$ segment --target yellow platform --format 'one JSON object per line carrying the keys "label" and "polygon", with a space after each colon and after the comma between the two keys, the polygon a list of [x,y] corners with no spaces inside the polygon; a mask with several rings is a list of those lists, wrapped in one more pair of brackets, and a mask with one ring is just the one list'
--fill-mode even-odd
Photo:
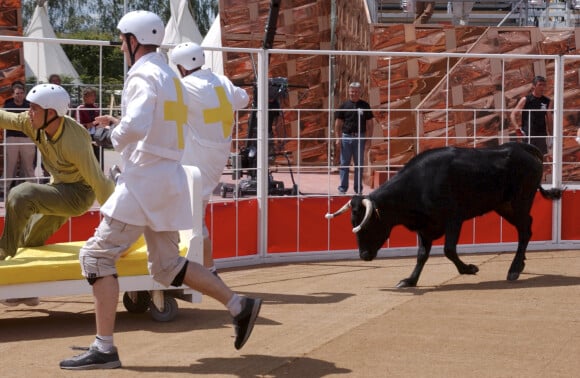
{"label": "yellow platform", "polygon": [[[75,280],[84,279],[82,275],[78,257],[80,249],[85,242],[71,242],[54,244],[33,248],[20,248],[15,257],[0,261],[0,285],[10,285],[28,283]],[[137,242],[116,262],[119,276],[129,276],[148,275],[147,262],[147,250],[143,237]],[[184,256],[187,252],[187,246],[182,245],[179,252]]]}

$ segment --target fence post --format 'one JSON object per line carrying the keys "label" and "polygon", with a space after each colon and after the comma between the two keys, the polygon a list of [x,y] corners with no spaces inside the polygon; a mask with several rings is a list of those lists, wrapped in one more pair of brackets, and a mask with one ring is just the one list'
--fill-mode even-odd
{"label": "fence post", "polygon": [[268,122],[268,58],[269,54],[267,49],[262,49],[258,54],[258,71],[256,81],[258,90],[257,113],[257,170],[256,174],[257,186],[258,218],[258,256],[263,257],[267,256],[268,244],[268,187],[269,183],[268,142],[269,135],[267,126]]}
{"label": "fence post", "polygon": [[[562,172],[563,166],[562,162],[563,154],[563,117],[564,85],[564,67],[565,59],[562,55],[555,58],[554,77],[553,115],[552,150],[552,186],[557,188],[562,186]],[[559,244],[561,240],[562,215],[561,211],[562,201],[552,201],[552,241]]]}

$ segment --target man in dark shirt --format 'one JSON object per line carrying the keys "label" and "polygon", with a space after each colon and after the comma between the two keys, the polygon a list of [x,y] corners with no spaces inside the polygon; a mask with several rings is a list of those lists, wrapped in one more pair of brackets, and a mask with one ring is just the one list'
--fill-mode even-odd
{"label": "man in dark shirt", "polygon": [[[3,191],[7,194],[13,184],[14,179],[17,175],[18,162],[20,161],[18,176],[23,180],[27,180],[33,182],[35,177],[34,168],[34,163],[36,155],[36,149],[34,144],[23,132],[14,130],[6,130],[5,137],[6,151],[5,149],[6,169],[4,176],[6,180],[6,184]],[[29,110],[30,104],[25,98],[25,89],[23,83],[16,82],[12,85],[13,97],[5,101],[4,108],[8,111],[16,113],[20,113]],[[14,184],[20,183],[20,181]]]}
{"label": "man in dark shirt", "polygon": [[358,194],[362,194],[363,187],[362,180],[362,168],[364,164],[364,158],[366,139],[372,137],[373,129],[373,114],[370,110],[370,105],[365,101],[360,99],[361,91],[361,84],[358,82],[352,82],[348,88],[349,99],[342,104],[336,114],[335,128],[336,144],[335,152],[340,150],[340,183],[338,188],[339,194],[346,194],[348,189],[349,173],[349,167],[352,159],[354,164],[354,191]]}
{"label": "man in dark shirt", "polygon": [[544,155],[548,153],[547,142],[547,136],[552,135],[553,122],[552,121],[552,110],[553,106],[550,98],[543,96],[547,85],[545,77],[540,76],[535,76],[532,82],[532,92],[519,100],[515,108],[510,115],[511,122],[525,136],[525,142],[534,145],[539,148]]}

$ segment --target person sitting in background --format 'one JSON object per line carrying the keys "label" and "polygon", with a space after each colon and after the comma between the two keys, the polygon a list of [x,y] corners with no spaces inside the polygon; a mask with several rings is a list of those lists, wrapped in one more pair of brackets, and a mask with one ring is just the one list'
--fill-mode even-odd
{"label": "person sitting in background", "polygon": [[468,25],[470,14],[472,10],[475,3],[474,1],[453,1],[451,3],[453,19],[453,24],[463,26]]}
{"label": "person sitting in background", "polygon": [[[90,133],[91,137],[94,135],[96,127],[94,122],[99,113],[99,108],[96,104],[96,98],[97,94],[95,89],[91,87],[85,87],[82,92],[83,103],[77,107],[76,116],[77,122],[84,126]],[[102,168],[103,168],[102,150],[103,149],[93,142],[93,151]]]}
{"label": "person sitting in background", "polygon": [[60,75],[56,74],[51,74],[48,79],[48,82],[52,84],[55,84],[60,86],[62,83],[62,81]]}
{"label": "person sitting in background", "polygon": [[[34,182],[35,172],[35,163],[36,149],[30,138],[22,132],[17,130],[6,130],[5,138],[6,147],[5,152],[6,170],[4,176],[6,179],[5,193],[8,193],[12,186],[19,184],[14,182],[14,178],[19,177],[23,180]],[[16,82],[12,84],[13,97],[5,101],[3,108],[14,113],[21,113],[27,111],[31,104],[25,98],[25,86],[20,82]]]}
{"label": "person sitting in background", "polygon": [[435,6],[435,1],[415,1],[415,19],[414,24],[427,24],[431,18],[434,12]]}

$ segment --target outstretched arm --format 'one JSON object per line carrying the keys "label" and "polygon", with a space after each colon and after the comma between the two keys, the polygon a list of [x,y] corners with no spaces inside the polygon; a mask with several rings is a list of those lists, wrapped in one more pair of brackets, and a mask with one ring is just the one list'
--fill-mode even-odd
{"label": "outstretched arm", "polygon": [[518,102],[516,106],[512,111],[510,115],[511,124],[517,129],[515,130],[521,130],[522,125],[521,120],[521,116],[522,110],[525,106],[526,98],[522,97]]}

